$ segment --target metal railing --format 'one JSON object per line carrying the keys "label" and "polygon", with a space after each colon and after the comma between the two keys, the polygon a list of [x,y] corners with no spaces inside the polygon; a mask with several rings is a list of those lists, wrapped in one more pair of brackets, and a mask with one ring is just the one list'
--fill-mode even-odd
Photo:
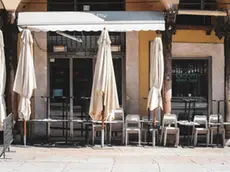
{"label": "metal railing", "polygon": [[10,151],[10,146],[13,141],[13,115],[11,114],[9,115],[4,119],[3,124],[3,148],[1,152],[0,153],[0,157],[3,156],[5,160],[5,154],[7,150]]}

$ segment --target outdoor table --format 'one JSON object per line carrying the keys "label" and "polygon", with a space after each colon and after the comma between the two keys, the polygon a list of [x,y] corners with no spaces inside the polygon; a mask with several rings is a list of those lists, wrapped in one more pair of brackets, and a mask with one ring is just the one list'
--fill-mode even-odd
{"label": "outdoor table", "polygon": [[187,138],[188,140],[187,145],[189,148],[190,144],[190,127],[198,126],[199,124],[195,122],[191,121],[184,120],[182,121],[177,121],[178,124],[188,127],[188,132]]}
{"label": "outdoor table", "polygon": [[230,125],[230,122],[225,122],[221,123],[209,123],[210,125],[214,125],[218,126],[223,125]]}
{"label": "outdoor table", "polygon": [[[84,123],[85,121],[86,120],[81,120],[77,119],[73,120],[69,119],[56,119],[46,118],[44,119],[31,119],[26,121],[26,123],[29,122],[40,122],[49,123],[64,122],[71,122]],[[18,120],[18,121],[22,122],[25,120],[19,119]],[[26,142],[23,144],[26,145]],[[25,132],[24,129],[23,132]]]}

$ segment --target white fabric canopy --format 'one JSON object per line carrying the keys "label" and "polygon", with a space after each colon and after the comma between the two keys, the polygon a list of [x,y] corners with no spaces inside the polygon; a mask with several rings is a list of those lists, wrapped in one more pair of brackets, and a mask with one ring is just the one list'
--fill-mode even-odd
{"label": "white fabric canopy", "polygon": [[33,39],[30,30],[26,29],[22,32],[21,40],[20,55],[19,57],[17,70],[14,84],[13,89],[13,91],[17,92],[20,96],[20,100],[18,109],[19,113],[19,118],[23,119],[28,120],[30,119],[31,111],[30,103],[31,105],[30,99],[33,93],[33,90],[37,87],[36,84],[35,72],[34,68],[33,55]]}
{"label": "white fabric canopy", "polygon": [[0,32],[0,130],[4,129],[3,128],[3,121],[6,117],[6,109],[4,97],[5,88],[6,80],[6,71],[5,60],[4,43],[3,35],[1,29]]}
{"label": "white fabric canopy", "polygon": [[[90,106],[89,113],[92,119],[95,120],[102,120],[102,115],[101,115],[103,108],[103,104],[104,106],[104,115],[105,119],[107,119],[112,116],[112,111],[118,108],[119,108],[119,103],[118,99],[116,83],[113,64],[111,50],[111,43],[108,32],[109,31],[105,30],[103,31],[102,31],[101,35],[98,41],[99,48],[98,51],[96,63],[94,74],[93,84],[92,88]],[[103,98],[103,94],[104,96],[104,101]]]}
{"label": "white fabric canopy", "polygon": [[153,41],[155,42],[151,42],[150,53],[150,90],[148,95],[148,99],[147,108],[151,109],[149,110],[151,111],[158,107],[162,107],[160,108],[163,109],[161,92],[163,83],[164,71],[164,63],[163,52],[162,41],[160,37],[158,37]]}
{"label": "white fabric canopy", "polygon": [[155,31],[156,30],[161,30],[161,31],[165,30],[165,25],[164,16],[162,12],[150,11],[92,11],[88,12],[22,12],[18,14],[18,23],[19,29],[27,28],[33,31],[41,31],[45,32],[52,31],[101,31],[105,26],[108,31],[114,31],[119,32],[149,30]]}

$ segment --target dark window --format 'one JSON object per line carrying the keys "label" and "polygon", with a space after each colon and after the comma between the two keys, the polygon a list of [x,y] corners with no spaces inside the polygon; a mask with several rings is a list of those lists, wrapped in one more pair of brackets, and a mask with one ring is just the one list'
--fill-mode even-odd
{"label": "dark window", "polygon": [[[180,0],[179,7],[179,9],[199,10],[216,10],[217,6],[216,0]],[[209,16],[198,16],[184,15],[180,15],[178,16],[177,17],[177,21],[176,21],[178,25],[197,25],[201,26],[206,25],[211,25],[211,17]]]}
{"label": "dark window", "polygon": [[192,97],[202,97],[206,99],[207,101],[208,95],[208,60],[176,60],[176,59],[172,61],[172,93],[173,97],[187,97],[190,93]]}

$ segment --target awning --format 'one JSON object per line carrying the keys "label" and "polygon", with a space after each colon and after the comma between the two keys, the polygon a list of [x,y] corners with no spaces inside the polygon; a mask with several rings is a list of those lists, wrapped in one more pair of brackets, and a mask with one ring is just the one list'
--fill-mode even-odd
{"label": "awning", "polygon": [[138,11],[113,11],[115,12],[109,11],[92,11],[88,12],[25,12],[19,13],[18,18],[18,25],[20,30],[21,29],[26,27],[33,31],[41,31],[45,32],[50,31],[101,31],[105,26],[108,31],[124,32],[129,31],[139,31],[158,30],[162,31],[165,30],[165,25],[164,16],[162,12],[145,11],[136,12]]}

